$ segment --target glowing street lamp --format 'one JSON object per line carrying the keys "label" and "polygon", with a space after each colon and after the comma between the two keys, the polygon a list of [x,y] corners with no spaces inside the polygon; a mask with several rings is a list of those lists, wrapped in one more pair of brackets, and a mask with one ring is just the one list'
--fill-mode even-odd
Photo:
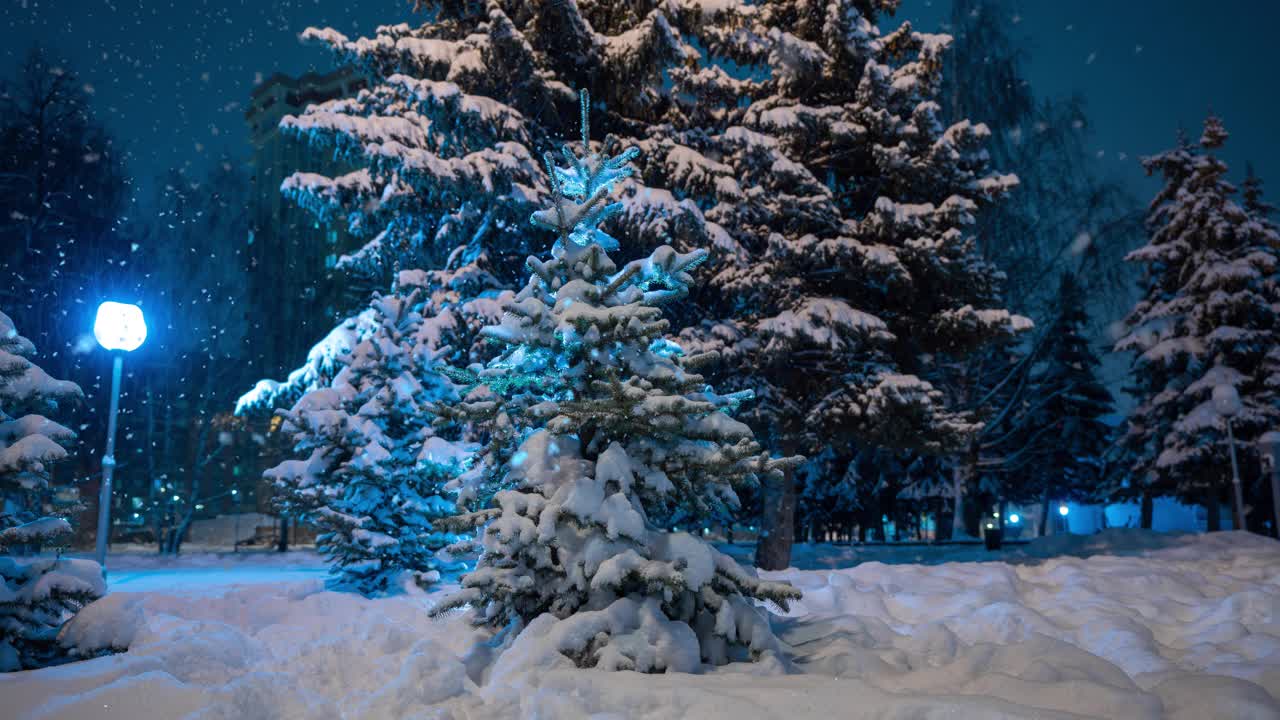
{"label": "glowing street lamp", "polygon": [[140,347],[147,337],[147,330],[143,314],[139,306],[107,301],[99,306],[93,328],[95,338],[103,348],[113,352],[112,388],[110,400],[106,451],[102,459],[103,475],[100,491],[96,548],[96,559],[104,568],[109,533],[110,506],[112,491],[112,477],[116,462],[114,456],[120,386],[122,374],[123,355]]}
{"label": "glowing street lamp", "polygon": [[1223,383],[1214,387],[1212,394],[1212,402],[1217,412],[1224,417],[1228,433],[1230,457],[1231,461],[1234,502],[1234,523],[1237,530],[1245,529],[1244,523],[1245,519],[1241,482],[1238,467],[1232,421],[1242,410],[1242,404],[1236,388],[1232,385]]}

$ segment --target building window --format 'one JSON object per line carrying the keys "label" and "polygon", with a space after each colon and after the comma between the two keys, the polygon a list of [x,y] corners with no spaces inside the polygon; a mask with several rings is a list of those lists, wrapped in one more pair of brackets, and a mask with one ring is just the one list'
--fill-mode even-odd
{"label": "building window", "polygon": [[325,259],[325,267],[330,269],[336,267],[337,258],[336,254],[328,254]]}

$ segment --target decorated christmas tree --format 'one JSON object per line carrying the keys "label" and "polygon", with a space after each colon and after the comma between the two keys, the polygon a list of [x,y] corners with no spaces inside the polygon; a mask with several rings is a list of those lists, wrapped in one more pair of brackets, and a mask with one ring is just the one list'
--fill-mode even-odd
{"label": "decorated christmas tree", "polygon": [[417,313],[419,290],[377,296],[369,306],[375,319],[373,332],[355,345],[331,384],[304,394],[290,410],[279,412],[303,459],[287,460],[266,473],[276,484],[282,509],[305,518],[318,527],[317,549],[333,562],[333,570],[341,582],[369,595],[394,591],[407,577],[422,586],[435,582],[452,563],[445,549],[458,538],[434,525],[439,519],[456,514],[454,502],[443,486],[459,472],[467,454],[463,448],[432,433],[428,404],[454,398],[452,385],[435,371],[436,358],[429,343],[422,341],[423,318]]}
{"label": "decorated christmas tree", "polygon": [[[51,484],[53,465],[68,457],[68,448],[76,436],[71,430],[41,414],[57,409],[60,404],[83,396],[75,383],[53,379],[29,359],[36,351],[31,342],[18,333],[10,317],[0,311],[0,503],[0,608],[0,672],[52,665],[67,656],[55,641],[59,628],[83,606],[106,593],[101,568],[96,562],[61,558],[61,548],[69,542],[72,530],[67,520],[59,515]],[[41,549],[58,548],[54,556],[27,557]]]}
{"label": "decorated christmas tree", "polygon": [[760,581],[699,537],[658,526],[653,520],[681,508],[701,517],[737,503],[734,487],[795,465],[800,459],[771,459],[754,440],[751,430],[728,414],[751,393],[716,394],[693,369],[715,359],[714,354],[688,355],[666,338],[671,329],[661,307],[687,296],[691,270],[707,258],[705,249],[681,253],[662,245],[647,257],[617,267],[607,253],[618,245],[598,224],[623,208],[607,201],[612,185],[629,174],[633,150],[608,158],[591,145],[587,130],[588,102],[582,94],[583,146],[580,155],[565,148],[562,167],[545,158],[553,184],[553,204],[534,213],[531,222],[558,235],[547,259],[529,258],[530,280],[507,307],[503,322],[484,331],[509,349],[474,375],[498,397],[462,405],[491,418],[495,402],[516,414],[521,441],[510,457],[486,456],[482,462],[504,473],[507,488],[493,496],[497,508],[474,515],[473,520],[491,520],[483,530],[484,551],[476,569],[463,578],[463,589],[437,609],[437,613],[470,603],[478,623],[499,627],[516,623],[528,637],[542,638],[582,666],[645,671],[693,671],[703,662],[721,663],[775,648],[767,620],[752,600],[769,600],[783,607],[800,593],[785,584]]}

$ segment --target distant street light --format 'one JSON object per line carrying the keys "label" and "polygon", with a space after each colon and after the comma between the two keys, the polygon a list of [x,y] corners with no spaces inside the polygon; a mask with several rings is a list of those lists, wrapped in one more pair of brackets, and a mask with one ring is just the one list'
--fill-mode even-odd
{"label": "distant street light", "polygon": [[1231,464],[1234,501],[1233,511],[1235,528],[1240,531],[1245,529],[1245,518],[1242,489],[1237,460],[1232,419],[1242,411],[1242,404],[1238,393],[1234,386],[1226,383],[1213,387],[1212,401],[1217,412],[1224,417],[1228,433]]}
{"label": "distant street light", "polygon": [[1059,515],[1065,517],[1068,515],[1070,511],[1067,505],[1064,504],[1059,506],[1058,511]]}
{"label": "distant street light", "polygon": [[114,456],[120,386],[122,374],[123,355],[140,347],[147,337],[147,330],[143,314],[139,306],[107,301],[99,306],[93,328],[95,338],[103,348],[113,352],[112,388],[110,400],[106,451],[102,459],[103,477],[100,490],[96,550],[96,559],[104,568],[109,534],[110,508],[112,493],[112,477],[116,462]]}
{"label": "distant street light", "polygon": [[1273,430],[1262,435],[1259,442],[1264,451],[1269,453],[1271,461],[1271,485],[1273,509],[1273,530],[1280,539],[1280,431]]}

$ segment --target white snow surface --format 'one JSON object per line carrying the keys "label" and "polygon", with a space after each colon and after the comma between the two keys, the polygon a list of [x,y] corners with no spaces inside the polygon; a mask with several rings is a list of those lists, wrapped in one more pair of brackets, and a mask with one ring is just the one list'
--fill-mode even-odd
{"label": "white snow surface", "polygon": [[[432,621],[425,610],[449,590],[376,599],[324,590],[317,556],[303,553],[288,561],[279,556],[171,558],[148,568],[144,558],[110,562],[112,593],[84,610],[67,633],[83,642],[130,647],[126,653],[0,677],[6,717],[25,718],[599,718],[1043,718],[1280,718],[1280,542],[1241,533],[1161,535],[1131,530],[1110,530],[1098,535],[1048,538],[998,555],[1003,561],[897,565],[869,560],[854,567],[769,573],[800,586],[806,596],[774,624],[788,657],[767,654],[761,662],[662,675],[574,669],[572,662],[547,647],[556,633],[543,621],[500,655],[458,614]],[[933,560],[983,555],[979,548],[928,558],[933,549],[916,547],[882,555]],[[803,565],[822,565],[824,557],[862,559],[864,551],[819,552],[799,545]],[[129,582],[142,572],[149,582]]]}

